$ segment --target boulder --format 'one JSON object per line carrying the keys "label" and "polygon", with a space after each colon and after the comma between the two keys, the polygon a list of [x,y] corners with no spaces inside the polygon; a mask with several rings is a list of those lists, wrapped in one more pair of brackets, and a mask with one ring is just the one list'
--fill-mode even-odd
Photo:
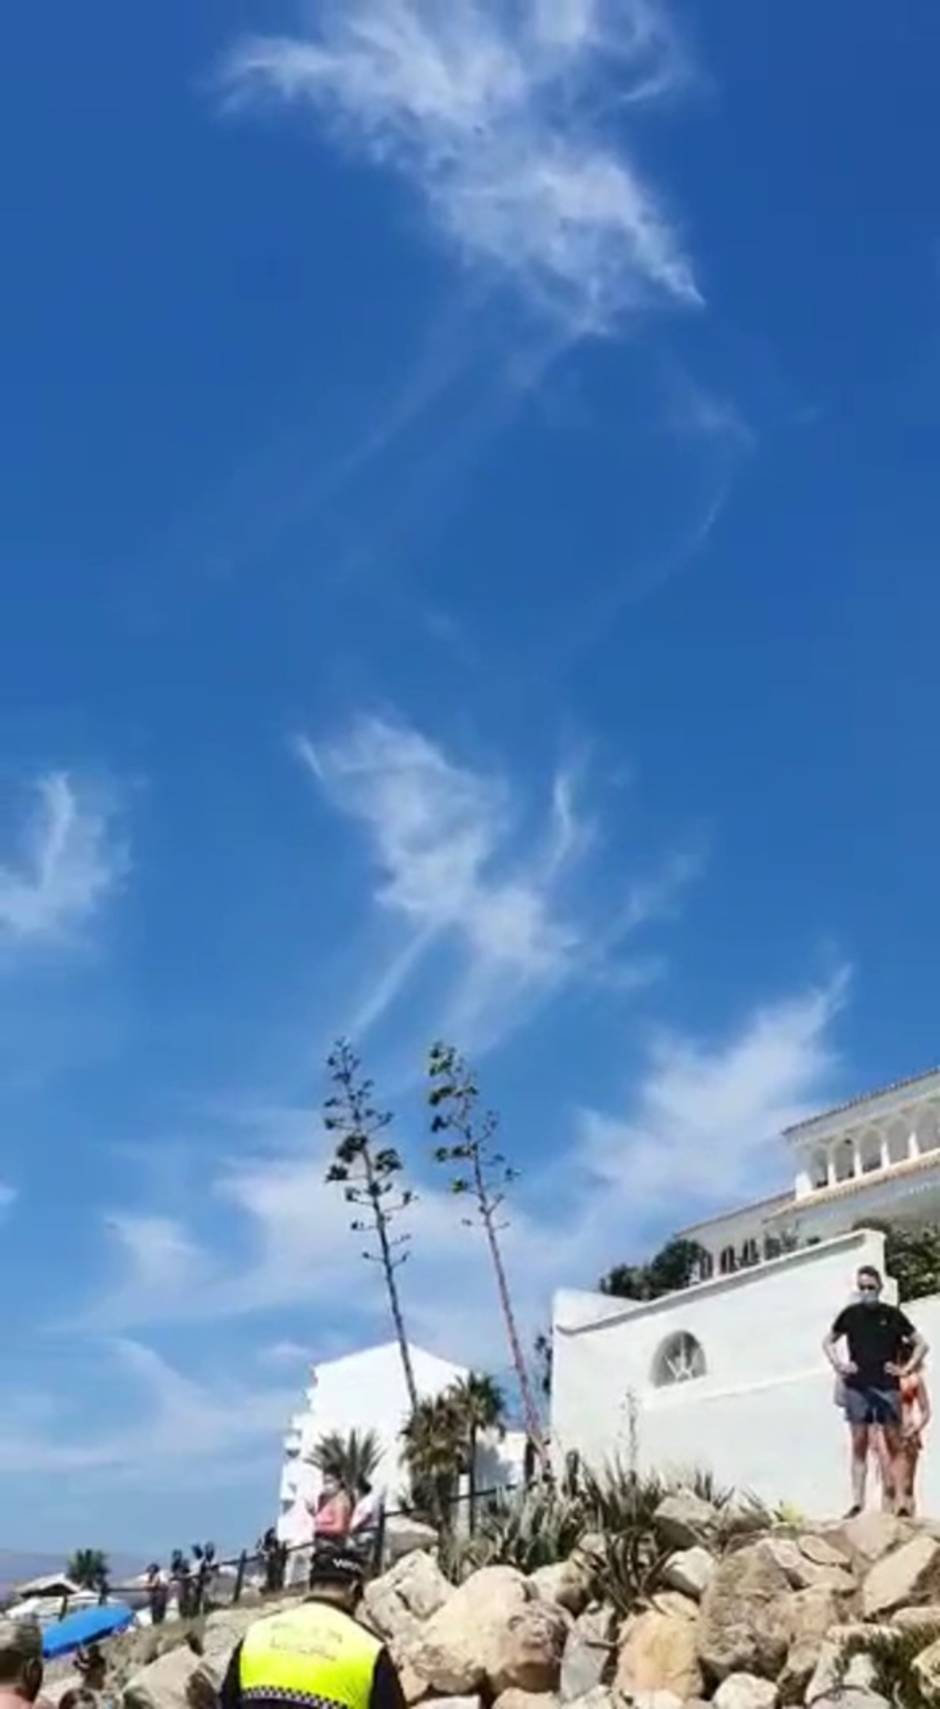
{"label": "boulder", "polygon": [[675,1550],[684,1550],[696,1547],[713,1534],[717,1526],[718,1514],[714,1506],[687,1490],[681,1490],[664,1498],[657,1507],[654,1516],[654,1525],[657,1535],[664,1545]]}
{"label": "boulder", "polygon": [[495,1649],[510,1620],[525,1608],[532,1595],[523,1575],[512,1567],[487,1567],[471,1575],[406,1645],[400,1659],[436,1693],[464,1695],[478,1690],[486,1680]]}
{"label": "boulder", "polygon": [[929,1702],[940,1702],[940,1640],[937,1640],[924,1649],[913,1661],[913,1672],[925,1700]]}
{"label": "boulder", "polygon": [[893,1709],[886,1698],[872,1691],[865,1689],[847,1687],[836,1691],[818,1699],[814,1709]]}
{"label": "boulder", "polygon": [[873,1511],[866,1511],[855,1518],[844,1522],[827,1533],[827,1540],[835,1547],[848,1554],[852,1560],[874,1563],[904,1542],[910,1534],[909,1528],[899,1519],[892,1515]]}
{"label": "boulder", "polygon": [[416,1550],[431,1552],[435,1551],[438,1541],[438,1534],[434,1528],[404,1514],[389,1515],[385,1524],[383,1551],[385,1561],[390,1565],[409,1553]]}
{"label": "boulder", "polygon": [[560,1606],[577,1616],[583,1611],[589,1601],[593,1574],[585,1558],[576,1555],[568,1560],[536,1570],[530,1577],[530,1582],[540,1599]]}
{"label": "boulder", "polygon": [[777,1699],[777,1688],[771,1681],[746,1673],[737,1673],[728,1676],[719,1687],[713,1699],[716,1709],[774,1709]]}
{"label": "boulder", "polygon": [[509,1688],[496,1699],[494,1709],[559,1709],[559,1698],[551,1693],[533,1693],[517,1688]]}
{"label": "boulder", "polygon": [[905,1605],[927,1599],[931,1591],[940,1588],[940,1542],[928,1535],[916,1536],[877,1562],[867,1574],[862,1587],[862,1607],[866,1619],[875,1619]]}
{"label": "boulder", "polygon": [[708,1676],[718,1681],[740,1672],[775,1678],[784,1665],[788,1647],[790,1587],[786,1573],[763,1544],[754,1542],[727,1556],[719,1565],[703,1597],[699,1630],[699,1655]]}
{"label": "boulder", "polygon": [[496,1695],[514,1686],[530,1691],[552,1691],[558,1682],[562,1654],[568,1631],[568,1618],[559,1607],[537,1600],[523,1575],[511,1567],[487,1567],[472,1575],[404,1645],[399,1660],[436,1693],[464,1695],[486,1686]]}
{"label": "boulder", "polygon": [[[482,1709],[481,1698],[477,1695],[466,1695],[464,1696],[453,1696],[436,1698],[427,1701],[433,1702],[435,1709]],[[523,1709],[520,1704],[519,1709]]]}
{"label": "boulder", "polygon": [[570,1617],[559,1606],[535,1600],[529,1603],[509,1620],[504,1630],[497,1638],[494,1651],[488,1659],[486,1673],[492,1691],[499,1696],[513,1688],[526,1693],[553,1692],[559,1683],[562,1657],[570,1627]]}
{"label": "boulder", "polygon": [[906,1630],[936,1630],[940,1635],[940,1603],[929,1603],[923,1605],[900,1608],[894,1611],[889,1618],[891,1626]]}
{"label": "boulder", "polygon": [[763,1540],[763,1545],[786,1573],[792,1588],[799,1590],[815,1587],[826,1588],[845,1594],[853,1594],[855,1587],[855,1578],[845,1565],[821,1564],[809,1558],[795,1539],[783,1536],[769,1536]]}
{"label": "boulder", "polygon": [[559,1690],[562,1703],[569,1704],[591,1692],[600,1684],[611,1661],[613,1632],[616,1618],[613,1608],[608,1604],[587,1609],[577,1620],[567,1636],[562,1659]]}
{"label": "boulder", "polygon": [[440,1609],[453,1592],[453,1586],[448,1582],[431,1556],[416,1550],[404,1556],[385,1574],[367,1585],[363,1601],[363,1612],[368,1623],[380,1636],[398,1643],[414,1635],[422,1621],[428,1619]]}
{"label": "boulder", "polygon": [[890,1633],[889,1627],[869,1627],[858,1623],[834,1628],[821,1648],[819,1660],[806,1690],[805,1701],[809,1706],[836,1694],[841,1686],[861,1691],[870,1690],[874,1680],[874,1665],[870,1657],[863,1653],[856,1654],[843,1666],[844,1652],[849,1641],[860,1636],[870,1636],[873,1632]]}
{"label": "boulder", "polygon": [[633,1709],[683,1709],[683,1701],[673,1691],[663,1690],[638,1691],[633,1698]]}
{"label": "boulder", "polygon": [[609,1687],[597,1686],[573,1701],[573,1709],[614,1709],[614,1699],[612,1691]]}
{"label": "boulder", "polygon": [[665,1585],[698,1601],[704,1593],[715,1571],[716,1561],[710,1552],[700,1545],[677,1551],[667,1560],[661,1577]]}
{"label": "boulder", "polygon": [[675,1693],[682,1700],[703,1695],[703,1680],[697,1652],[695,1624],[679,1615],[667,1614],[651,1609],[641,1614],[629,1624],[625,1640],[620,1648],[614,1684],[615,1694],[622,1698],[635,1697],[638,1692],[667,1690]]}
{"label": "boulder", "polygon": [[810,1533],[799,1536],[799,1547],[806,1559],[818,1565],[838,1568],[851,1569],[851,1560],[849,1555],[827,1538]]}
{"label": "boulder", "polygon": [[674,1589],[655,1592],[651,1599],[651,1606],[662,1613],[678,1616],[688,1620],[697,1621],[699,1614],[698,1602]]}
{"label": "boulder", "polygon": [[808,1685],[817,1667],[824,1643],[833,1627],[839,1623],[839,1606],[833,1593],[826,1589],[811,1588],[794,1593],[787,1606],[789,1625],[789,1645],[785,1664],[777,1682],[780,1701],[785,1704],[802,1703]]}
{"label": "boulder", "polygon": [[164,1654],[134,1675],[124,1688],[122,1699],[124,1709],[184,1709],[188,1702],[188,1686],[199,1665],[199,1659],[187,1645],[182,1645]]}

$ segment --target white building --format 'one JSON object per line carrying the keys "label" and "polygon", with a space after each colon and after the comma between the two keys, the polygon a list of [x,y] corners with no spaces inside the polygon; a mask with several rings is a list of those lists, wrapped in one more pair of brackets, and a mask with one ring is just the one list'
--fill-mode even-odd
{"label": "white building", "polygon": [[[683,1230],[706,1251],[702,1280],[688,1289],[653,1302],[629,1302],[592,1294],[565,1292],[555,1298],[552,1427],[556,1454],[575,1450],[595,1465],[617,1455],[660,1469],[706,1466],[728,1485],[754,1490],[769,1501],[788,1500],[814,1516],[837,1511],[847,1503],[846,1432],[821,1344],[832,1319],[851,1295],[858,1264],[869,1261],[884,1269],[884,1236],[864,1228],[865,1221],[940,1221],[940,1070],[853,1101],[788,1131],[796,1175],[792,1191]],[[940,1295],[904,1306],[940,1357]],[[928,1447],[923,1466],[923,1506],[940,1512],[940,1456]]]}
{"label": "white building", "polygon": [[940,1073],[940,1068],[857,1098],[787,1130],[783,1136],[792,1156],[794,1187],[775,1196],[691,1226],[680,1232],[703,1248],[702,1279],[730,1272],[852,1228],[866,1218],[892,1222],[940,1220]]}
{"label": "white building", "polygon": [[[321,1487],[321,1474],[308,1462],[313,1450],[325,1433],[374,1430],[383,1448],[383,1458],[373,1480],[375,1488],[384,1490],[390,1508],[408,1491],[402,1454],[401,1431],[411,1411],[398,1346],[395,1341],[312,1366],[303,1409],[292,1416],[286,1436],[280,1487],[279,1536],[287,1543],[309,1542],[311,1531],[308,1503],[315,1503]],[[480,1442],[477,1469],[477,1488],[499,1487],[516,1481],[522,1459],[523,1438],[510,1431],[503,1441]],[[410,1351],[417,1390],[421,1399],[432,1399],[468,1375],[468,1370],[411,1344]]]}

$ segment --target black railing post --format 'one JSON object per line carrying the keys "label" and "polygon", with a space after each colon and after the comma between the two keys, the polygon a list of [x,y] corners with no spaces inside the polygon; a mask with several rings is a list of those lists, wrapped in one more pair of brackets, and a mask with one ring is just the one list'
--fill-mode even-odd
{"label": "black railing post", "polygon": [[247,1564],[247,1551],[243,1550],[238,1561],[235,1584],[233,1592],[233,1603],[238,1603],[241,1597]]}

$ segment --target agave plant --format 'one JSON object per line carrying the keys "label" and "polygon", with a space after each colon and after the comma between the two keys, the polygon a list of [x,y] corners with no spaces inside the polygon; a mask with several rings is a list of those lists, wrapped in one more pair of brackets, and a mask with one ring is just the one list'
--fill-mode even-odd
{"label": "agave plant", "polygon": [[462,1561],[472,1567],[497,1564],[511,1565],[526,1573],[567,1558],[574,1550],[587,1528],[584,1503],[567,1491],[546,1483],[533,1485],[526,1489],[497,1495],[479,1519],[476,1534],[463,1551]]}
{"label": "agave plant", "polygon": [[936,1692],[919,1674],[915,1665],[918,1656],[940,1637],[940,1624],[890,1631],[883,1628],[856,1634],[845,1643],[838,1659],[836,1671],[836,1687],[842,1688],[849,1664],[853,1657],[861,1654],[869,1658],[874,1668],[872,1691],[883,1697],[898,1709],[936,1709]]}

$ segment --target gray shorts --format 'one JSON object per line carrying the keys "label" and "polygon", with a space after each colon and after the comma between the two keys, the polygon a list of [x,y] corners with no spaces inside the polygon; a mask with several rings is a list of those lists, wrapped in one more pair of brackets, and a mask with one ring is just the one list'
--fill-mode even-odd
{"label": "gray shorts", "polygon": [[844,1406],[846,1418],[850,1425],[861,1426],[901,1426],[901,1407],[900,1392],[898,1388],[854,1387],[847,1383],[844,1389]]}

